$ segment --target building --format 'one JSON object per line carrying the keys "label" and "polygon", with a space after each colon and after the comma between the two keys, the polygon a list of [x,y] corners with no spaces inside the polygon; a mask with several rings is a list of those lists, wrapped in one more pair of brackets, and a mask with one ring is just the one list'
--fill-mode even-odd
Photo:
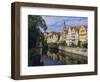
{"label": "building", "polygon": [[79,46],[83,47],[84,44],[87,44],[87,40],[88,42],[87,37],[87,26],[81,25],[79,26],[69,27],[65,25],[65,21],[64,24],[63,28],[61,32],[45,32],[44,34],[45,38],[47,41],[47,43],[52,43],[50,42],[55,43],[65,42],[67,45],[68,46]]}
{"label": "building", "polygon": [[45,38],[47,41],[47,43],[52,43],[50,42],[54,43],[57,43],[58,42],[60,37],[60,33],[58,32],[45,32],[44,34]]}
{"label": "building", "polygon": [[65,21],[64,24],[61,34],[60,32],[60,42],[66,41],[66,37],[68,30],[68,29],[65,24]]}
{"label": "building", "polygon": [[79,29],[79,37],[80,45],[82,48],[84,44],[87,44],[88,39],[87,34],[88,36],[87,31],[87,26],[85,26],[81,25]]}
{"label": "building", "polygon": [[77,27],[69,27],[68,30],[68,32],[66,36],[66,40],[67,46],[77,46],[78,45],[78,41],[79,37],[78,39],[79,35],[78,37],[78,32],[76,28]]}
{"label": "building", "polygon": [[62,32],[60,41],[65,41],[68,47],[69,46],[77,46],[78,45],[79,37],[78,31],[77,27],[72,27],[66,26],[65,21],[64,24]]}

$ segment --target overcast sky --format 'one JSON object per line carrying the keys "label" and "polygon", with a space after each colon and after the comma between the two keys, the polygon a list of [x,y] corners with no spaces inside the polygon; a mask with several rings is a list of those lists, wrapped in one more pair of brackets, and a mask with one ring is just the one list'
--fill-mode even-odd
{"label": "overcast sky", "polygon": [[74,17],[60,16],[42,16],[42,17],[45,21],[47,25],[48,29],[47,28],[47,32],[51,32],[54,31],[58,32],[62,31],[62,29],[64,25],[64,20],[66,25],[67,26],[73,26],[86,25],[88,24],[88,18],[86,17]]}

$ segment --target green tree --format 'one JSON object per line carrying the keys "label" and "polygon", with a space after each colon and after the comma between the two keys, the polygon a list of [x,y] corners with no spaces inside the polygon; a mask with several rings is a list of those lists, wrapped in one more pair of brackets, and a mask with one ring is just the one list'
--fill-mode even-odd
{"label": "green tree", "polygon": [[57,43],[49,43],[48,46],[48,51],[51,53],[58,53],[59,52],[59,48],[57,47],[59,47]]}
{"label": "green tree", "polygon": [[39,40],[44,40],[42,38],[44,37],[43,34],[40,29],[43,29],[45,32],[47,28],[47,26],[44,19],[40,16],[38,15],[29,15],[28,18],[28,46],[29,50],[31,48],[37,47],[35,46],[41,41]]}
{"label": "green tree", "polygon": [[28,28],[31,29],[35,29],[32,27],[37,27],[35,28],[39,27],[43,29],[45,32],[47,28],[45,21],[41,16],[37,15],[29,15],[28,18]]}

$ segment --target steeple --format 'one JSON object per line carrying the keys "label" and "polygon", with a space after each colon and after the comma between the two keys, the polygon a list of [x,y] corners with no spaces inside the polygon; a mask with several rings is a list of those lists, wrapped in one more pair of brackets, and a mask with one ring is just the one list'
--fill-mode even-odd
{"label": "steeple", "polygon": [[65,20],[64,19],[64,29],[66,26]]}
{"label": "steeple", "polygon": [[64,22],[63,31],[67,31],[68,29],[66,26],[65,20]]}

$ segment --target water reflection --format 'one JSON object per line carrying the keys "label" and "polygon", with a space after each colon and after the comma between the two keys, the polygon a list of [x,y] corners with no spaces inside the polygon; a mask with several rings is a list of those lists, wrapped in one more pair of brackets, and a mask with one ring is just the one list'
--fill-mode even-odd
{"label": "water reflection", "polygon": [[47,55],[43,55],[40,60],[41,63],[44,63],[42,64],[47,66],[48,65],[62,65],[75,64],[86,64],[87,62],[87,57],[80,56],[76,54],[66,52],[66,53],[63,51],[59,51],[61,52],[54,54],[56,53],[52,53],[48,52]]}
{"label": "water reflection", "polygon": [[44,64],[42,65],[47,65],[45,66],[50,65],[62,65],[64,64],[60,61],[55,60],[51,59],[45,55],[46,56],[41,57],[40,62]]}
{"label": "water reflection", "polygon": [[56,65],[71,65],[75,64],[73,65],[78,64],[87,64],[88,63],[87,60],[88,57],[86,56],[82,56],[84,55],[77,54],[70,52],[69,52],[62,50],[58,49],[60,50],[56,50],[59,52],[54,53],[49,51],[53,51],[53,49],[49,50],[45,53],[40,55],[39,50],[40,49],[33,49],[31,53],[32,54],[29,54],[28,58],[29,56],[28,60],[29,60],[28,64],[29,62],[28,66],[41,66]]}

